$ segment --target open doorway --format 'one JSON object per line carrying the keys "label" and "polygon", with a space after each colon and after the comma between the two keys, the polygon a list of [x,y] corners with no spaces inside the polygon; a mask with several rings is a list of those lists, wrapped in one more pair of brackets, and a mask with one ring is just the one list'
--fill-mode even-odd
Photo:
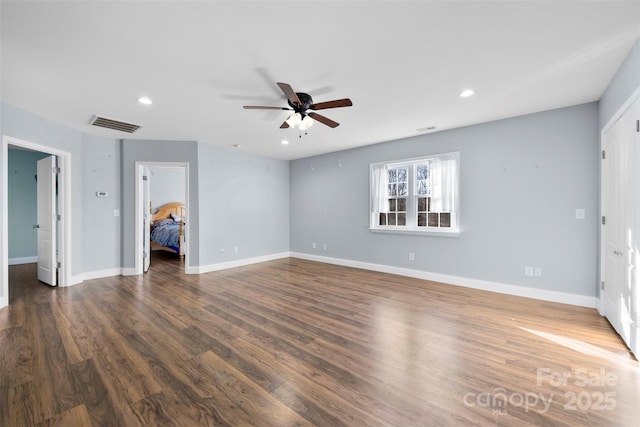
{"label": "open doorway", "polygon": [[182,266],[187,271],[189,252],[189,218],[188,163],[156,162],[136,162],[136,255],[135,264],[136,274],[141,274],[151,268],[154,258],[165,261],[180,260],[173,265]]}
{"label": "open doorway", "polygon": [[[35,185],[36,193],[26,197],[37,196],[37,161],[43,162],[43,168],[47,168],[49,177],[47,183],[51,193],[46,200],[49,208],[42,211],[48,217],[49,223],[44,234],[38,231],[38,219],[33,221],[33,213],[37,214],[38,200],[29,202],[35,205],[36,211],[25,213],[25,219],[30,222],[31,232],[36,234],[35,253],[32,247],[25,252],[11,251],[12,264],[31,262],[40,264],[44,262],[48,263],[47,270],[50,285],[67,286],[71,279],[71,261],[70,230],[69,226],[71,210],[70,174],[71,154],[63,151],[15,138],[3,136],[2,172],[4,177],[3,184],[3,207],[2,224],[3,236],[2,259],[2,293],[0,297],[0,307],[8,305],[10,301],[9,278],[10,240],[13,236],[17,245],[22,236],[9,233],[10,218],[9,213],[9,182],[16,184],[14,179],[10,180],[9,149],[35,153],[40,153],[22,157],[33,156],[35,174],[29,173],[28,179],[33,180],[31,188]],[[25,196],[18,187],[11,190],[19,196]],[[48,164],[42,161],[48,158]],[[13,173],[18,172],[14,166]],[[58,237],[51,238],[52,233]],[[41,174],[46,169],[41,169]]]}

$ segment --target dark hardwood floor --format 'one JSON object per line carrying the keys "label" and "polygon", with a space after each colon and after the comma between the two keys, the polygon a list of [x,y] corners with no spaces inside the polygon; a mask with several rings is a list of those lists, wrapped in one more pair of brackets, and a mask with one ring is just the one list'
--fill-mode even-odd
{"label": "dark hardwood floor", "polygon": [[321,426],[509,426],[633,426],[640,420],[640,372],[638,364],[609,325],[595,310],[503,295],[402,277],[294,259],[285,259],[200,275],[183,275],[182,260],[168,255],[154,255],[151,271],[141,277],[117,277],[88,281],[69,288],[50,288],[36,281],[34,264],[10,267],[11,306],[0,310],[0,426],[244,426],[316,425]]}

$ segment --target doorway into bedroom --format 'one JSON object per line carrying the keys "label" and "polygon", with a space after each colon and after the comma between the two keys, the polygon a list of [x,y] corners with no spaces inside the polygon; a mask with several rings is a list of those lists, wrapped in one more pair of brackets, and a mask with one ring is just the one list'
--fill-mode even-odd
{"label": "doorway into bedroom", "polygon": [[136,168],[137,176],[136,213],[137,225],[137,244],[139,257],[136,261],[138,273],[146,272],[156,266],[162,265],[162,269],[171,268],[186,269],[188,253],[188,198],[187,165],[180,163],[156,163],[138,162]]}

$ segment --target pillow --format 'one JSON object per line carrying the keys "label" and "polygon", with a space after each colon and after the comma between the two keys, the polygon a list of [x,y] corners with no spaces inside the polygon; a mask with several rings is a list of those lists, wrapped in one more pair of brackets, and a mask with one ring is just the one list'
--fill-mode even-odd
{"label": "pillow", "polygon": [[160,220],[153,223],[152,224],[153,228],[154,227],[160,226],[168,224],[173,224],[174,222],[174,220],[168,218],[166,219]]}
{"label": "pillow", "polygon": [[170,213],[171,218],[175,221],[178,222],[182,220],[182,217],[173,213]]}

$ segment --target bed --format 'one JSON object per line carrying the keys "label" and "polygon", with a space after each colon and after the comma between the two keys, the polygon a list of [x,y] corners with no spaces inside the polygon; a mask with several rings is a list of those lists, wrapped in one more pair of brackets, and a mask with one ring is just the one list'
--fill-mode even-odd
{"label": "bed", "polygon": [[156,213],[152,214],[150,228],[151,243],[150,244],[151,250],[162,250],[178,254],[180,256],[184,256],[184,230],[186,210],[184,204],[178,202],[164,204],[157,209]]}

